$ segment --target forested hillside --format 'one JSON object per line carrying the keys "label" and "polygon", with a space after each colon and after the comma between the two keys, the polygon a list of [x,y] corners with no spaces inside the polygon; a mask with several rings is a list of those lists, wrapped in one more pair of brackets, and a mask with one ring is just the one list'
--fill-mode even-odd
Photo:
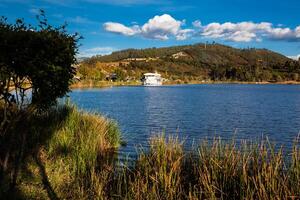
{"label": "forested hillside", "polygon": [[299,80],[300,66],[300,61],[295,61],[275,52],[265,49],[257,49],[253,48],[245,49],[238,49],[218,44],[197,44],[193,45],[179,46],[161,48],[137,49],[130,49],[114,52],[109,55],[92,57],[81,62],[78,71],[81,76],[86,79],[104,80],[107,75],[114,73],[118,75],[119,80],[137,80],[141,77],[142,73],[156,71],[162,74],[165,79],[172,80],[185,80],[183,81],[196,80],[235,81],[276,81]]}

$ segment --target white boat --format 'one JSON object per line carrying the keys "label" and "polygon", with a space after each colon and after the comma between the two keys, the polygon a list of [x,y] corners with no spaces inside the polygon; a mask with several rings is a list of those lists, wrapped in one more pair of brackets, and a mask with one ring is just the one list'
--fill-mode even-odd
{"label": "white boat", "polygon": [[158,86],[162,85],[162,79],[160,74],[156,73],[145,73],[143,76],[142,80],[141,78],[142,84],[142,85],[147,86]]}

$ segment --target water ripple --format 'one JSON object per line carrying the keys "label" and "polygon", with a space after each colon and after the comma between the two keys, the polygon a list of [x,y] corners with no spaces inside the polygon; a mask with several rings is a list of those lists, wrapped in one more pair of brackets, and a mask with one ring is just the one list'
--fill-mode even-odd
{"label": "water ripple", "polygon": [[283,144],[290,148],[293,140],[300,130],[300,86],[296,85],[237,85],[221,84],[219,85],[194,85],[151,87],[119,87],[103,89],[74,90],[70,95],[72,100],[80,107],[87,110],[100,112],[105,115],[118,121],[122,130],[124,139],[127,141],[128,145],[120,150],[125,155],[130,154],[135,155],[137,145],[141,144],[147,146],[147,139],[152,135],[164,131],[168,134],[176,134],[186,139],[187,144],[206,138],[211,138],[215,136],[221,136],[225,139],[230,139],[234,134],[237,139],[259,139],[263,135],[267,135],[279,144]]}

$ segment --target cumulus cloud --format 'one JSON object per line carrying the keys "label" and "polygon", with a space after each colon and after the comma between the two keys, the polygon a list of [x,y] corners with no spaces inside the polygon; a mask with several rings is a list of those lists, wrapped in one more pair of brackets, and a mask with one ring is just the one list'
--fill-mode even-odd
{"label": "cumulus cloud", "polygon": [[124,35],[127,36],[131,36],[135,35],[140,32],[140,30],[139,26],[136,25],[131,27],[128,27],[122,24],[113,22],[106,22],[104,25],[104,29],[109,32],[111,32]]}
{"label": "cumulus cloud", "polygon": [[218,23],[211,23],[205,26],[201,27],[202,29],[200,32],[201,36],[207,37],[210,38],[221,38],[225,40],[228,40],[238,42],[247,42],[251,41],[255,39],[259,39],[260,33],[264,30],[271,29],[272,24],[264,22],[257,24],[251,22],[247,22],[235,23],[227,22],[222,24]]}
{"label": "cumulus cloud", "polygon": [[198,32],[201,36],[209,38],[219,38],[225,40],[237,42],[249,42],[255,40],[261,42],[262,38],[267,38],[273,40],[300,41],[300,27],[298,27],[294,30],[290,29],[291,28],[274,27],[272,23],[266,22],[257,23],[249,22],[245,22],[235,23],[227,22],[222,24],[218,23],[211,23],[207,25],[203,26],[196,26],[199,28]]}
{"label": "cumulus cloud", "polygon": [[202,24],[200,20],[197,20],[192,23],[192,24],[195,28],[199,28],[202,27]]}
{"label": "cumulus cloud", "polygon": [[164,40],[168,39],[169,35],[174,35],[176,36],[179,32],[181,28],[181,26],[183,22],[175,20],[174,18],[169,15],[165,14],[164,15],[158,16],[156,16],[148,21],[147,23],[142,26],[141,30],[143,35],[148,38],[159,39]]}
{"label": "cumulus cloud", "polygon": [[96,47],[92,48],[83,50],[80,51],[78,57],[91,57],[95,55],[106,55],[112,53],[114,51],[116,51],[116,49],[112,47]]}
{"label": "cumulus cloud", "polygon": [[139,35],[146,38],[162,40],[166,40],[172,37],[178,40],[184,40],[190,37],[200,37],[224,40],[229,41],[239,42],[262,41],[263,39],[287,41],[300,41],[300,26],[293,29],[280,25],[274,26],[272,23],[266,22],[255,23],[250,21],[246,22],[233,23],[231,22],[221,23],[215,22],[204,25],[198,20],[192,22],[192,28],[183,29],[186,23],[185,20],[177,20],[167,14],[156,16],[150,19],[143,25],[128,26],[114,22],[108,22],[104,24],[104,28],[106,31],[120,34],[127,36]]}
{"label": "cumulus cloud", "polygon": [[175,35],[176,40],[185,40],[189,38],[194,32],[194,30],[192,29],[181,29],[183,30],[179,30],[176,35],[176,37]]}
{"label": "cumulus cloud", "polygon": [[114,22],[110,22],[104,23],[104,28],[106,31],[121,34],[127,36],[139,35],[144,37],[147,38],[161,40],[166,40],[170,38],[170,37],[174,37],[178,40],[183,40],[187,38],[189,34],[190,34],[194,31],[191,29],[182,29],[183,24],[184,26],[185,21],[176,20],[171,16],[167,14],[165,14],[160,16],[156,16],[148,20],[149,21],[142,26],[137,25],[129,27],[119,23]]}
{"label": "cumulus cloud", "polygon": [[296,37],[300,38],[300,26],[299,26],[298,27],[297,26],[295,30],[296,36]]}

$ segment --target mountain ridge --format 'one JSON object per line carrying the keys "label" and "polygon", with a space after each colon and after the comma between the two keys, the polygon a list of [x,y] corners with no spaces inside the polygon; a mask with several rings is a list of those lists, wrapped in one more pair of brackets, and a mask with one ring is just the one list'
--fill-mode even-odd
{"label": "mountain ridge", "polygon": [[[250,81],[278,81],[299,79],[300,67],[300,63],[289,58],[279,53],[266,49],[258,49],[254,48],[240,49],[215,43],[209,44],[198,43],[193,45],[174,46],[157,48],[135,49],[128,49],[114,52],[109,55],[99,56],[92,57],[81,62],[81,68],[99,69],[101,73],[111,73],[115,72],[119,73],[120,79],[124,79],[124,77],[132,77],[132,79],[138,79],[142,73],[153,71],[157,71],[167,78],[172,80],[181,79],[196,79],[227,80]],[[111,64],[111,67],[107,66]]]}

